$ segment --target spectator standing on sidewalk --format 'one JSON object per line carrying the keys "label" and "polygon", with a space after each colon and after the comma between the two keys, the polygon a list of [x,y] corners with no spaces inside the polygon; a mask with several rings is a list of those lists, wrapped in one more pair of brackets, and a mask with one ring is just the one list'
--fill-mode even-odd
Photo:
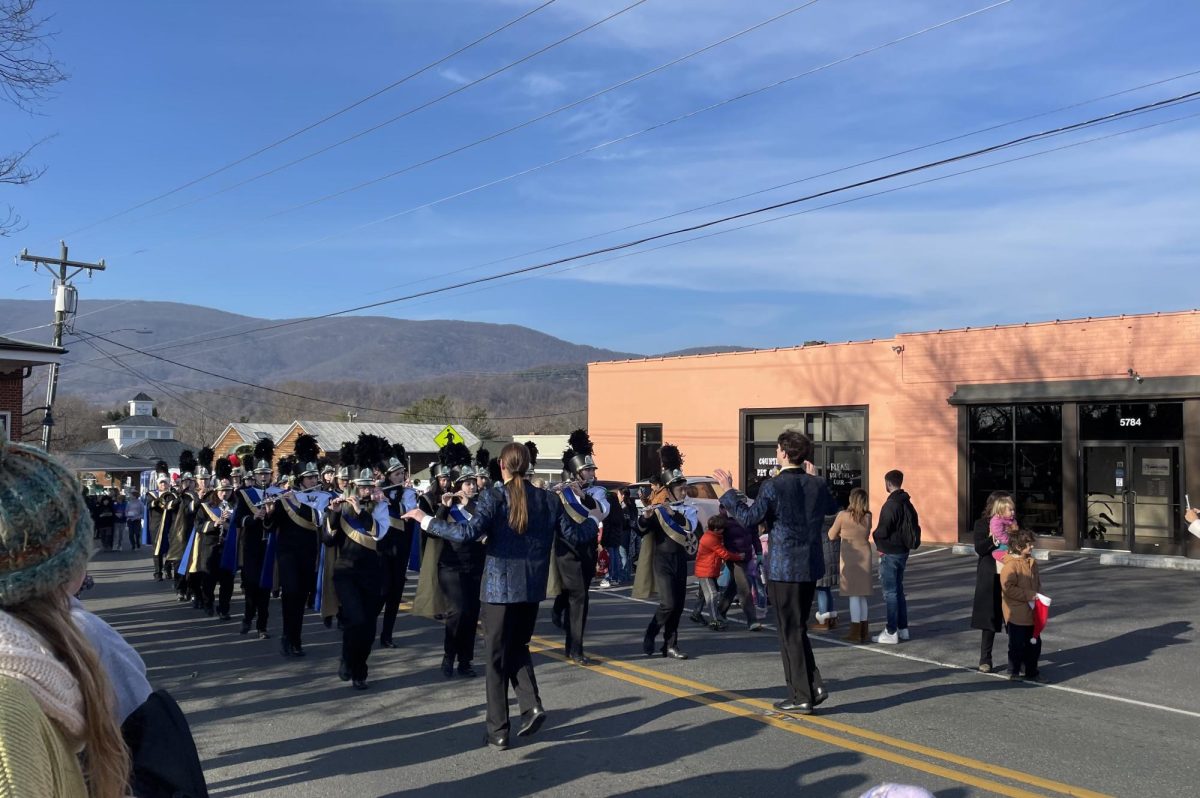
{"label": "spectator standing on sidewalk", "polygon": [[[918,516],[908,493],[902,489],[904,474],[897,469],[885,473],[885,486],[889,495],[883,506],[873,536],[880,558],[880,578],[885,600],[887,617],[885,629],[873,638],[876,643],[893,644],[909,639],[907,607],[904,589],[904,575],[910,550],[919,544],[919,528]],[[915,540],[904,538],[915,535]]]}
{"label": "spectator standing on sidewalk", "polygon": [[992,652],[996,633],[1005,628],[1001,604],[1001,585],[993,554],[997,549],[997,543],[990,531],[990,523],[997,501],[1003,499],[1011,500],[1011,494],[1006,491],[995,491],[988,496],[982,516],[976,520],[973,529],[973,542],[975,551],[978,556],[975,591],[972,610],[971,627],[981,630],[981,640],[979,670],[985,673],[991,672],[993,668]]}
{"label": "spectator standing on sidewalk", "polygon": [[601,544],[608,556],[608,572],[600,582],[600,588],[620,585],[625,578],[625,563],[622,556],[621,538],[626,531],[624,511],[619,501],[614,500],[610,493],[609,500],[609,511],[604,520],[601,535]]}
{"label": "spectator standing on sidewalk", "polygon": [[141,499],[138,487],[134,486],[130,488],[124,512],[130,546],[131,551],[140,548],[143,517],[145,510],[145,506]]}
{"label": "spectator standing on sidewalk", "polygon": [[849,598],[851,625],[845,640],[856,643],[869,643],[868,599],[872,594],[872,567],[874,560],[870,537],[871,533],[871,514],[868,510],[868,499],[866,491],[861,488],[854,488],[849,495],[847,509],[839,513],[828,533],[831,539],[835,538],[841,541],[841,560],[839,593]]}
{"label": "spectator standing on sidewalk", "polygon": [[840,539],[828,535],[837,515],[829,515],[824,518],[821,529],[821,536],[825,561],[825,573],[816,583],[817,612],[815,616],[816,622],[812,628],[821,631],[836,629],[838,617],[833,591],[839,584],[840,562]]}

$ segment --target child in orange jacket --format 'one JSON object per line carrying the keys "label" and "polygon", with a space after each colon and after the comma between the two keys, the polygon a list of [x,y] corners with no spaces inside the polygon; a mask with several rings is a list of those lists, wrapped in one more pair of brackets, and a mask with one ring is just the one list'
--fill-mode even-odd
{"label": "child in orange jacket", "polygon": [[723,515],[715,514],[708,519],[705,532],[700,541],[695,564],[695,573],[700,585],[702,604],[693,615],[693,619],[703,623],[702,609],[706,606],[711,619],[709,625],[712,630],[722,630],[726,627],[718,612],[718,603],[722,592],[718,586],[718,580],[726,561],[739,561],[743,559],[742,555],[727,550],[724,546],[724,532],[728,521]]}

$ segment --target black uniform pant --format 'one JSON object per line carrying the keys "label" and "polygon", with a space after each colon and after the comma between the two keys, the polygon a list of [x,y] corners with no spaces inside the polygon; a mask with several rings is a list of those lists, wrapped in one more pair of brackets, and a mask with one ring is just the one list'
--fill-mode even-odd
{"label": "black uniform pant", "polygon": [[768,581],[768,596],[776,612],[785,677],[792,701],[811,704],[816,688],[823,688],[823,681],[814,659],[807,624],[815,592],[815,582],[786,582]]}
{"label": "black uniform pant", "polygon": [[659,597],[659,606],[646,631],[645,638],[648,647],[653,645],[661,628],[664,639],[664,647],[676,647],[678,643],[677,631],[686,600],[687,561],[685,552],[681,549],[675,554],[665,554],[656,550],[653,564],[656,586]]}
{"label": "black uniform pant", "polygon": [[387,538],[396,535],[396,540],[390,543],[396,547],[385,553],[381,553],[380,558],[383,571],[383,623],[380,635],[381,641],[391,641],[399,606],[402,599],[406,582],[408,563],[411,551],[412,541],[411,531],[394,529],[387,533]]}
{"label": "black uniform pant", "polygon": [[340,615],[342,622],[342,658],[354,680],[359,681],[366,680],[368,672],[367,661],[375,639],[378,619],[382,602],[379,580],[375,575],[366,575],[349,569],[334,572],[332,578],[333,584],[340,606]]}
{"label": "black uniform pant", "polygon": [[566,630],[565,651],[568,656],[583,655],[583,641],[589,606],[589,587],[595,573],[596,565],[595,560],[567,551],[555,554],[562,586],[562,590],[556,598],[553,608],[555,616],[563,619]]}
{"label": "black uniform pant", "polygon": [[191,598],[194,606],[207,606],[205,594],[205,583],[207,578],[207,574],[203,572],[187,573],[185,584],[185,591]]}
{"label": "black uniform pant", "polygon": [[1034,627],[1008,623],[1006,627],[1008,635],[1008,655],[1010,675],[1018,675],[1022,673],[1028,678],[1036,677],[1039,673],[1038,662],[1041,650],[1041,638],[1036,643],[1032,641]]}
{"label": "black uniform pant", "polygon": [[249,624],[254,623],[257,632],[267,632],[269,613],[270,591],[259,586],[257,581],[249,581],[243,578],[242,587],[245,607],[243,618],[244,623]]}
{"label": "black uniform pant", "polygon": [[446,619],[444,646],[444,656],[451,661],[456,659],[460,664],[473,662],[476,631],[481,611],[480,592],[482,572],[474,568],[465,568],[459,565],[439,565],[439,582],[443,593],[452,610]]}
{"label": "black uniform pant", "polygon": [[301,646],[301,635],[305,611],[309,596],[315,586],[316,549],[311,552],[305,550],[285,553],[281,551],[278,558],[281,598],[282,632],[284,641],[298,647]]}
{"label": "black uniform pant", "polygon": [[173,578],[173,566],[169,561],[165,561],[165,555],[161,554],[153,554],[154,572],[155,579],[161,581],[165,570],[167,578]]}
{"label": "black uniform pant", "polygon": [[535,626],[539,604],[529,603],[501,604],[486,603],[481,606],[487,659],[485,681],[487,705],[486,720],[487,732],[492,735],[504,734],[509,731],[508,689],[511,684],[517,696],[520,711],[523,715],[541,705],[531,657],[528,646]]}

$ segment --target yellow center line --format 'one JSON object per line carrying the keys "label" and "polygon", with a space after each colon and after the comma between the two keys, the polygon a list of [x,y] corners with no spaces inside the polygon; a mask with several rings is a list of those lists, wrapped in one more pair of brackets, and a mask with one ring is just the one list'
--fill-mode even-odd
{"label": "yellow center line", "polygon": [[[588,654],[596,663],[589,670],[659,692],[692,701],[741,717],[753,719],[776,728],[954,781],[1015,798],[1042,798],[1039,794],[967,773],[920,760],[854,740],[832,735],[811,727],[817,726],[982,772],[1032,787],[1079,798],[1110,798],[1103,794],[943,751],[847,724],[816,716],[790,716],[785,719],[756,710],[776,711],[770,703],[624,661]],[[566,657],[553,650],[559,647],[556,642],[535,636],[532,641],[542,647],[541,654],[563,662],[570,662]],[[747,704],[758,709],[748,709],[738,704]]]}

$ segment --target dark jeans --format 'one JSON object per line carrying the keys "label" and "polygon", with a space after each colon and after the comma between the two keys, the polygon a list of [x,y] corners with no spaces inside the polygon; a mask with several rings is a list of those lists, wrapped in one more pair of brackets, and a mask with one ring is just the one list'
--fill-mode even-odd
{"label": "dark jeans", "polygon": [[807,623],[811,611],[815,587],[814,582],[783,582],[769,581],[767,586],[770,600],[775,609],[779,631],[781,652],[786,679],[791,699],[798,702],[811,704],[815,690],[824,686],[821,675],[816,665],[808,634]]}
{"label": "dark jeans", "polygon": [[996,633],[989,630],[982,630],[979,665],[993,666],[993,659],[992,654]]}
{"label": "dark jeans", "polygon": [[439,564],[439,582],[447,603],[454,609],[447,615],[444,640],[444,656],[451,661],[457,659],[460,664],[473,662],[477,625],[481,612],[480,589],[482,573],[477,570]]}
{"label": "dark jeans", "polygon": [[139,519],[130,519],[125,523],[127,524],[128,538],[131,551],[140,548],[141,532],[142,521]]}
{"label": "dark jeans", "polygon": [[1009,623],[1007,629],[1009,639],[1008,652],[1010,675],[1018,675],[1022,673],[1028,678],[1036,677],[1039,671],[1038,664],[1041,648],[1041,638],[1035,643],[1031,641],[1033,633],[1033,625],[1026,626]]}
{"label": "dark jeans", "polygon": [[901,554],[883,554],[880,561],[880,579],[886,605],[886,631],[891,634],[908,627],[907,607],[903,581],[908,556],[906,552]]}
{"label": "dark jeans", "polygon": [[383,573],[383,623],[380,635],[381,641],[392,641],[396,618],[406,583],[412,540],[411,531],[394,529],[388,532],[388,537],[397,536],[396,548],[388,553],[380,555]]}
{"label": "dark jeans", "polygon": [[735,594],[739,596],[743,612],[748,625],[756,623],[757,619],[756,607],[752,593],[749,575],[744,562],[730,562],[732,577],[726,586],[718,606],[721,619],[725,619]]}
{"label": "dark jeans", "polygon": [[539,604],[534,603],[500,604],[485,603],[481,606],[487,662],[485,680],[487,707],[487,733],[494,735],[507,733],[509,729],[508,708],[508,688],[511,683],[517,696],[521,713],[526,714],[541,704],[528,645],[535,627]]}

